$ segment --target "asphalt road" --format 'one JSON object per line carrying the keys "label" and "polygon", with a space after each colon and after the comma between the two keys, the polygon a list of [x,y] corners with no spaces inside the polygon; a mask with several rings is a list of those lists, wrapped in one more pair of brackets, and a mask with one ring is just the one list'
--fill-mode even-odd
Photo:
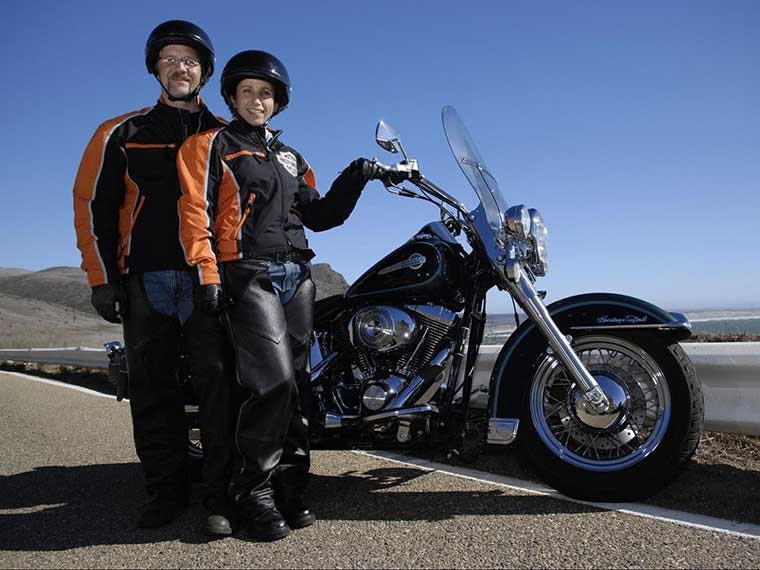
{"label": "asphalt road", "polygon": [[[0,567],[47,568],[80,567],[255,567],[260,568],[351,567],[429,567],[462,568],[493,567],[757,567],[760,556],[760,538],[706,530],[603,509],[404,465],[357,453],[325,451],[314,452],[312,497],[319,522],[276,543],[255,543],[240,536],[208,543],[200,530],[203,514],[196,500],[172,525],[154,531],[135,530],[134,521],[143,497],[140,469],[132,448],[128,405],[110,399],[0,373]],[[745,496],[745,501],[758,501],[758,496]]]}

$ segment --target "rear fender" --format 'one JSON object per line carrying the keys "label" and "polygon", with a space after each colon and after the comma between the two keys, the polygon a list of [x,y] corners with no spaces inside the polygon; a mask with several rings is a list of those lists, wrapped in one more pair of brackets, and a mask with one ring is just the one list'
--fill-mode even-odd
{"label": "rear fender", "polygon": [[[643,300],[623,295],[607,293],[591,293],[561,299],[547,306],[549,314],[563,333],[572,336],[592,332],[605,333],[644,331],[663,336],[663,341],[669,344],[688,338],[691,334],[691,325],[683,314],[669,313]],[[489,408],[492,421],[504,421],[518,418],[522,400],[533,376],[537,356],[547,349],[548,343],[532,321],[527,319],[512,334],[497,356],[490,380],[489,397]]]}

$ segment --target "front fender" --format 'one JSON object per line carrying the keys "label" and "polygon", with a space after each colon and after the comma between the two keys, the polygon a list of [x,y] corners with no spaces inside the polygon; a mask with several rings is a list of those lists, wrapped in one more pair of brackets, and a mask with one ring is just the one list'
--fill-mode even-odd
{"label": "front fender", "polygon": [[[547,310],[563,334],[574,336],[586,332],[601,332],[646,331],[666,337],[668,344],[688,338],[691,334],[691,326],[685,316],[677,313],[669,313],[643,300],[623,295],[608,293],[589,293],[561,299],[547,306]],[[498,355],[491,375],[489,393],[489,409],[492,418],[518,418],[523,397],[532,377],[537,358],[547,347],[547,342],[534,323],[527,319],[512,334]]]}

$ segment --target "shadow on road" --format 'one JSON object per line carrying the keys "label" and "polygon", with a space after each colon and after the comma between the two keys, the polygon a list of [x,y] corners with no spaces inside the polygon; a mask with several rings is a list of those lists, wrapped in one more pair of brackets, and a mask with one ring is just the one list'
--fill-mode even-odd
{"label": "shadow on road", "polygon": [[[146,544],[177,540],[190,543],[206,541],[200,529],[205,513],[196,500],[173,524],[159,529],[140,530],[133,527],[143,499],[142,476],[138,463],[67,467],[46,465],[27,472],[0,478],[0,550],[33,551],[53,551],[107,544]],[[594,512],[594,508],[537,496],[508,496],[499,491],[436,491],[429,488],[415,490],[414,480],[429,475],[415,468],[376,468],[365,472],[350,471],[337,476],[313,475],[310,492],[313,509],[321,520],[370,521],[439,521],[462,515],[515,515]]]}
{"label": "shadow on road", "polygon": [[151,543],[177,538],[177,526],[151,532],[135,529],[135,521],[144,498],[142,471],[138,463],[68,466],[42,466],[30,471],[0,478],[0,550],[54,551],[93,545]]}
{"label": "shadow on road", "polygon": [[421,489],[410,484],[416,479],[428,477],[435,474],[411,468],[394,467],[374,469],[362,472],[348,471],[338,476],[313,475],[310,488],[315,511],[321,519],[331,520],[362,521],[441,521],[464,515],[539,515],[583,513],[597,512],[601,510],[590,506],[562,501],[543,496],[529,495],[508,495],[498,489],[478,491],[444,490],[431,489],[428,483]]}

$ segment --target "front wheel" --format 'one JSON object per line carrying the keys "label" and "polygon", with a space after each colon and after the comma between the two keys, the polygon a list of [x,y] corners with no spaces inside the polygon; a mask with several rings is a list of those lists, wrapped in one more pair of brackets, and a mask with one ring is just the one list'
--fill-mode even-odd
{"label": "front wheel", "polygon": [[587,368],[614,403],[613,409],[605,414],[595,414],[588,409],[578,387],[566,372],[556,355],[548,351],[537,356],[532,367],[532,380],[522,407],[520,430],[521,448],[538,471],[553,486],[569,496],[593,501],[628,501],[651,496],[676,475],[680,467],[695,451],[702,431],[704,406],[701,387],[691,362],[678,343],[667,344],[662,337],[644,334],[578,336],[571,345]]}

